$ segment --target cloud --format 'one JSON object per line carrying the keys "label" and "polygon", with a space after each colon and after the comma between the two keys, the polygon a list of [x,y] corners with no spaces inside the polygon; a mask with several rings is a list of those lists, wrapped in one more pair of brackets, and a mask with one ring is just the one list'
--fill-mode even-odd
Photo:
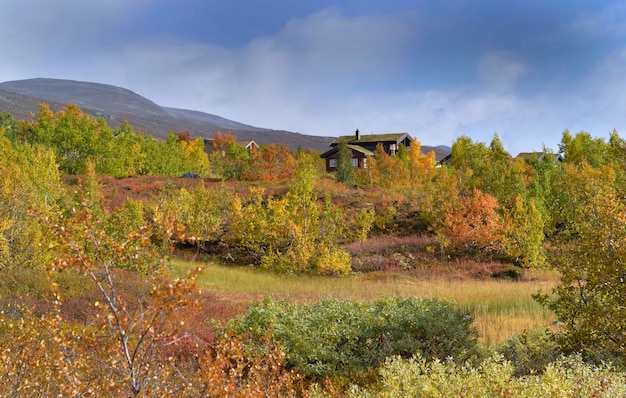
{"label": "cloud", "polygon": [[374,83],[390,76],[403,64],[399,59],[412,38],[412,31],[404,22],[388,17],[344,17],[336,10],[329,9],[312,15],[307,18],[291,20],[276,34],[257,38],[241,48],[230,49],[203,43],[161,38],[150,43],[129,43],[114,52],[105,52],[94,54],[84,62],[91,64],[91,68],[82,68],[81,78],[88,79],[90,74],[134,90],[162,104],[203,110],[257,125],[301,131],[306,127],[311,133],[320,132],[335,133],[336,128],[321,130],[301,120],[320,120],[326,117],[325,112],[332,113],[341,102],[361,86]]}
{"label": "cloud", "polygon": [[148,5],[153,1],[139,0],[130,2],[123,0],[90,1],[72,0],[61,0],[49,3],[36,0],[21,0],[3,3],[0,15],[0,50],[5,60],[0,67],[0,78],[4,76],[14,79],[42,76],[61,77],[70,75],[73,71],[84,68],[83,60],[99,52],[109,52],[118,47],[119,40],[123,40],[123,28],[128,16]]}
{"label": "cloud", "polygon": [[499,92],[513,89],[522,75],[528,72],[529,68],[523,63],[509,59],[505,54],[499,53],[489,53],[480,60],[478,67],[480,73],[485,82],[486,86],[490,89]]}
{"label": "cloud", "polygon": [[[499,40],[491,40],[492,31],[474,30],[471,44],[463,35],[474,26],[454,24],[465,19],[457,15],[437,15],[411,14],[347,14],[338,8],[330,8],[306,16],[284,20],[282,27],[237,46],[220,45],[215,37],[174,36],[175,28],[159,31],[133,25],[154,0],[85,2],[62,0],[47,8],[33,0],[6,4],[0,17],[0,37],[19,38],[19,43],[2,38],[0,48],[12,61],[0,63],[0,81],[41,76],[100,82],[126,87],[162,105],[200,110],[254,125],[320,135],[343,135],[359,128],[364,132],[408,131],[426,144],[449,144],[462,134],[487,143],[497,131],[509,152],[537,149],[544,143],[555,150],[563,129],[601,129],[596,135],[625,124],[626,95],[619,90],[626,82],[626,52],[617,49],[602,59],[589,58],[590,69],[581,69],[564,77],[552,71],[569,70],[571,60],[580,57],[584,42],[563,62],[555,62],[553,54],[547,70],[544,54],[568,35],[560,31],[534,57],[516,40],[507,48]],[[523,33],[501,34],[514,40],[525,39]],[[535,34],[527,45],[534,48],[540,38]],[[530,79],[535,83],[531,91],[527,85]]]}

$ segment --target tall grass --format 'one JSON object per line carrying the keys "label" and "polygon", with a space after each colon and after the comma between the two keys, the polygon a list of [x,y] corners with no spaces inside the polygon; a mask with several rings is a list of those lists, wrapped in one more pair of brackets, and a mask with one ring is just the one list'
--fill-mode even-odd
{"label": "tall grass", "polygon": [[[557,283],[556,277],[550,275],[521,282],[490,280],[453,280],[439,279],[423,280],[406,275],[390,273],[379,273],[357,274],[339,278],[308,275],[284,275],[247,267],[233,267],[210,263],[197,281],[200,288],[230,296],[235,300],[254,300],[266,295],[272,295],[279,299],[285,299],[301,302],[312,302],[329,297],[353,300],[371,300],[385,296],[439,297],[455,301],[460,307],[470,310],[475,315],[475,325],[481,334],[481,341],[488,345],[496,344],[522,331],[540,328],[548,328],[555,319],[554,315],[533,300],[531,295],[540,289],[547,291]],[[174,271],[181,273],[186,269],[198,265],[178,260],[173,262]]]}

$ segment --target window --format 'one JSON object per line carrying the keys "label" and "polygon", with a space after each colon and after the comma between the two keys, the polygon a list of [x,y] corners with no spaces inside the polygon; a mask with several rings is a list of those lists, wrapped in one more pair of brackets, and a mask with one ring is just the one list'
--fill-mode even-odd
{"label": "window", "polygon": [[397,146],[394,142],[394,144],[390,144],[389,149],[391,154],[395,154],[397,149]]}
{"label": "window", "polygon": [[351,161],[352,166],[357,167],[358,167],[358,159],[356,158],[352,158]]}
{"label": "window", "polygon": [[329,159],[329,167],[332,168],[336,168],[337,166],[337,159]]}

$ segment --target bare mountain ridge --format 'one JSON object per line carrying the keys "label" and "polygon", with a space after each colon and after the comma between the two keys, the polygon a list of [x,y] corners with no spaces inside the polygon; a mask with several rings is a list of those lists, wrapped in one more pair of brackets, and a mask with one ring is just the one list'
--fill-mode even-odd
{"label": "bare mountain ridge", "polygon": [[310,149],[322,152],[326,150],[333,138],[307,135],[285,131],[255,127],[202,112],[182,109],[163,107],[127,89],[105,84],[56,79],[38,78],[0,83],[0,111],[10,112],[16,119],[27,119],[30,113],[38,113],[38,103],[47,103],[54,112],[61,109],[68,103],[76,104],[85,112],[92,116],[105,118],[111,127],[116,127],[126,120],[132,125],[134,129],[161,139],[166,139],[172,130],[177,132],[188,130],[192,136],[210,138],[218,131],[231,132],[240,140],[254,140],[259,143],[270,144],[284,144],[293,149],[299,148]]}
{"label": "bare mountain ridge", "polygon": [[[253,140],[261,144],[284,144],[293,149],[301,148],[324,152],[329,149],[329,144],[336,137],[321,137],[286,131],[257,127],[241,123],[218,116],[198,111],[166,107],[161,106],[146,98],[124,88],[105,84],[58,79],[36,78],[0,83],[0,112],[9,112],[17,119],[28,119],[30,113],[38,113],[38,104],[47,103],[53,111],[58,111],[70,103],[78,105],[83,111],[94,117],[103,117],[111,127],[115,128],[126,120],[137,130],[160,139],[166,139],[171,131],[189,131],[193,137],[212,138],[217,131],[226,132],[230,131],[239,140]],[[422,145],[422,152],[434,150],[438,159],[450,153],[445,146],[432,147]],[[337,135],[345,135],[344,131]]]}

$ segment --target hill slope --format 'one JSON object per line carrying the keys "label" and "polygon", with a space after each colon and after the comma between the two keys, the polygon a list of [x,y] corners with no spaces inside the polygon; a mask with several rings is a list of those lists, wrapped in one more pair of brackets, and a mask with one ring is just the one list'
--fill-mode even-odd
{"label": "hill slope", "polygon": [[71,103],[76,104],[87,113],[95,117],[104,117],[112,127],[116,127],[126,119],[137,130],[165,140],[171,130],[178,132],[188,130],[192,136],[210,138],[218,131],[226,132],[231,131],[239,140],[253,140],[266,144],[285,144],[294,150],[299,147],[322,152],[326,150],[332,138],[307,135],[285,131],[256,127],[240,123],[217,116],[197,111],[163,107],[127,89],[104,84],[55,79],[38,78],[0,83],[0,111],[6,111],[12,114],[18,119],[28,118],[29,112],[38,113],[38,103],[47,103],[53,111],[59,110],[66,104]]}
{"label": "hill slope", "polygon": [[[240,140],[254,140],[260,144],[284,144],[293,149],[302,148],[324,152],[329,149],[329,144],[335,138],[308,135],[281,130],[262,128],[244,124],[215,115],[192,110],[164,107],[127,89],[105,84],[45,78],[0,82],[0,112],[9,112],[17,119],[28,119],[30,113],[38,113],[38,104],[46,102],[54,112],[61,109],[68,103],[76,104],[85,112],[92,116],[105,118],[110,126],[116,127],[126,120],[137,130],[161,139],[166,139],[171,131],[189,131],[193,137],[212,138],[217,131],[226,132],[230,131]],[[437,160],[443,158],[450,152],[448,147],[442,146],[434,147],[422,145],[422,152],[435,151]]]}

